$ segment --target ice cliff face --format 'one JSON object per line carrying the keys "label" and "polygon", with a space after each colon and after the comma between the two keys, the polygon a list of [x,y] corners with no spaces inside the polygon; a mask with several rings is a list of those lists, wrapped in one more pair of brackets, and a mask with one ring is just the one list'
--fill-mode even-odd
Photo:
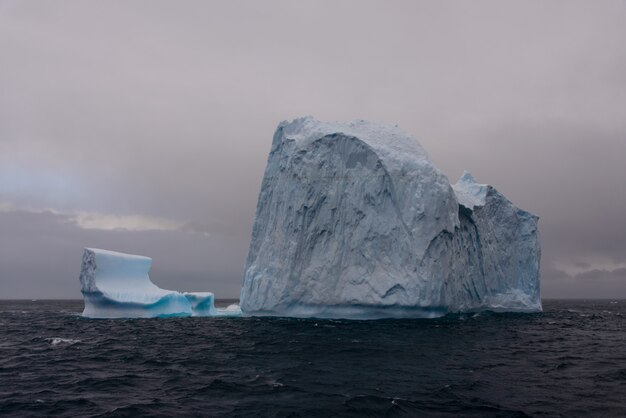
{"label": "ice cliff face", "polygon": [[[466,254],[475,253],[473,257],[467,257],[463,263],[467,268],[462,281],[463,285],[451,291],[449,304],[453,310],[467,310],[486,309],[506,311],[541,311],[539,272],[541,254],[538,227],[538,217],[516,207],[505,197],[490,185],[478,184],[470,174],[466,172],[453,187],[459,203],[459,217],[462,225],[455,237],[461,248],[465,248]],[[449,279],[449,283],[460,283]]]}
{"label": "ice cliff face", "polygon": [[478,184],[467,173],[453,188],[417,142],[398,129],[364,121],[348,123],[323,123],[309,117],[281,123],[275,134],[260,192],[241,294],[241,308],[246,314],[362,318],[420,316],[438,316],[448,312],[487,309],[531,311],[540,310],[538,273],[539,251],[536,217],[515,207],[492,187]]}
{"label": "ice cliff face", "polygon": [[153,260],[146,257],[98,249],[86,248],[83,253],[80,277],[81,288],[85,304],[83,316],[93,318],[139,318],[169,316],[204,316],[237,315],[237,310],[232,308],[226,313],[214,307],[214,296],[211,292],[195,293],[184,293],[161,289],[152,283],[148,275]]}

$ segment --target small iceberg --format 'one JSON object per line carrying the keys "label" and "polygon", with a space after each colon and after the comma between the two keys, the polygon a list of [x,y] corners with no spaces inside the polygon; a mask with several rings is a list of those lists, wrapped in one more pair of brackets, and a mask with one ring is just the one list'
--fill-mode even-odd
{"label": "small iceberg", "polygon": [[83,254],[80,277],[81,289],[84,299],[85,306],[82,316],[90,318],[144,318],[178,316],[240,316],[241,312],[237,304],[224,309],[214,308],[214,294],[210,292],[181,292],[162,289],[152,283],[148,275],[152,262],[152,258],[87,247]]}

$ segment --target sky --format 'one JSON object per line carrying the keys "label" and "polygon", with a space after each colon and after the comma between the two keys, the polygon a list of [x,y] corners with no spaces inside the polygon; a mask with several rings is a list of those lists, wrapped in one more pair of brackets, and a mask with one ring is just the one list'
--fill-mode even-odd
{"label": "sky", "polygon": [[213,291],[218,298],[238,297],[258,193],[273,133],[279,122],[310,114],[323,121],[365,119],[398,125],[422,144],[438,167],[454,182],[466,168],[481,182],[492,184],[518,206],[539,215],[542,244],[541,283],[543,298],[626,298],[626,1],[500,1],[235,0],[213,1],[68,1],[0,0],[0,298],[80,298],[79,273],[83,247],[97,247],[153,257],[152,280],[161,287],[187,291]]}

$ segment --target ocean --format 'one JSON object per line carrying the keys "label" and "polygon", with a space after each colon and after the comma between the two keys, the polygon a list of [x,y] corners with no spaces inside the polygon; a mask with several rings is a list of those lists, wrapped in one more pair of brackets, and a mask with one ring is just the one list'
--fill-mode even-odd
{"label": "ocean", "polygon": [[439,417],[525,417],[626,416],[626,300],[545,300],[542,314],[493,314],[450,315],[439,319],[416,319],[361,321],[277,318],[179,318],[112,320],[92,320],[81,318],[82,301],[0,301],[0,415],[29,417],[124,416],[330,417],[335,416],[375,417],[396,416]]}

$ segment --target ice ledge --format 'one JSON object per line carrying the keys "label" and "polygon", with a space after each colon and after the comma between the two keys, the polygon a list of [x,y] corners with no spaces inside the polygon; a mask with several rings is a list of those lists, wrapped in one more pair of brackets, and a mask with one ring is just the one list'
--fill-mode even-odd
{"label": "ice ledge", "polygon": [[148,257],[140,256],[93,248],[85,248],[82,261],[80,279],[85,306],[82,316],[92,318],[141,318],[179,316],[240,316],[242,311],[232,305],[225,309],[217,309],[214,305],[214,295],[210,292],[191,292],[183,293],[176,291],[162,289],[152,283],[148,275],[152,260]]}

